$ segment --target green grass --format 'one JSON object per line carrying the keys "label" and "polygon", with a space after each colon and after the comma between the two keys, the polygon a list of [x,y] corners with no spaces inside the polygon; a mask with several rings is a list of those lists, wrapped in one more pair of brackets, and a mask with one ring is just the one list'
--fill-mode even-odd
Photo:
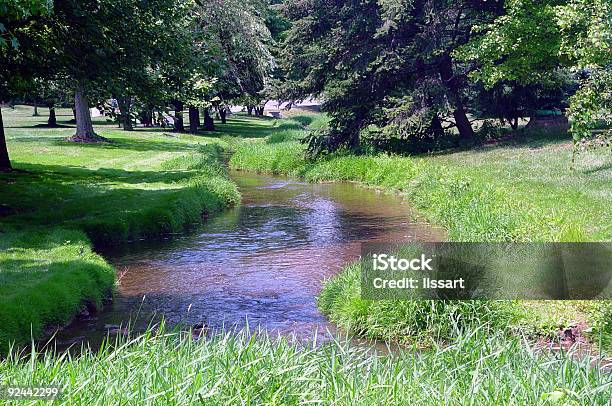
{"label": "green grass", "polygon": [[[128,241],[176,233],[201,222],[203,217],[239,203],[240,197],[235,184],[228,178],[221,154],[226,144],[218,138],[173,133],[161,130],[124,132],[100,119],[95,123],[97,131],[112,142],[100,144],[77,144],[64,141],[75,131],[70,127],[53,129],[36,126],[46,119],[31,117],[31,108],[19,105],[15,110],[3,109],[9,152],[16,172],[0,175],[0,279],[3,285],[0,289],[12,294],[0,296],[0,349],[6,349],[9,341],[23,344],[42,335],[46,327],[64,324],[86,303],[98,304],[113,287],[113,273],[101,259],[90,253],[90,240],[96,248],[120,244]],[[66,110],[60,110],[60,124],[72,117]]]}
{"label": "green grass", "polygon": [[[536,135],[501,144],[486,146],[473,150],[418,157],[334,155],[314,161],[304,160],[303,147],[297,140],[305,135],[305,131],[296,129],[291,136],[277,143],[278,135],[274,133],[264,140],[247,141],[237,145],[229,165],[238,169],[298,176],[312,182],[335,181],[352,181],[383,190],[402,193],[420,213],[430,221],[446,228],[450,241],[612,241],[612,210],[609,204],[612,193],[612,158],[606,149],[584,154],[577,171],[570,171],[571,141],[568,137],[549,135]],[[433,305],[429,302],[373,302],[361,299],[358,273],[353,265],[326,284],[319,299],[320,308],[332,320],[350,330],[367,336],[422,341],[427,337],[449,339],[448,331],[449,322],[458,318],[466,328],[473,328],[472,318],[480,319],[486,314],[499,319],[502,324],[514,322],[523,330],[539,334],[553,335],[561,327],[590,318],[595,328],[594,337],[602,332],[606,338],[612,336],[610,325],[595,321],[611,316],[609,307],[580,302],[557,302],[517,303],[510,312],[507,303]],[[324,117],[315,117],[309,121],[324,124]]]}
{"label": "green grass", "polygon": [[55,228],[50,231],[45,230],[7,233],[0,235],[0,348],[5,352],[10,343],[26,344],[34,337],[38,337],[46,329],[64,325],[85,306],[98,307],[110,294],[115,278],[114,270],[102,258],[91,251],[89,240],[82,232]]}
{"label": "green grass", "polygon": [[209,405],[250,404],[282,405],[315,404],[351,405],[360,404],[402,405],[410,404],[463,405],[483,404],[600,405],[609,404],[610,374],[589,365],[588,360],[576,361],[566,354],[541,354],[525,346],[517,339],[508,339],[476,330],[461,336],[450,346],[436,346],[424,352],[410,347],[391,356],[378,356],[366,349],[334,342],[317,347],[301,347],[281,339],[272,339],[264,334],[251,336],[245,333],[221,335],[195,341],[189,333],[177,334],[151,333],[132,339],[121,339],[97,352],[85,350],[75,358],[68,353],[57,355],[48,353],[26,357],[12,356],[0,364],[0,386],[17,382],[23,385],[57,385],[64,392],[60,404],[148,404],[181,405],[201,403]]}
{"label": "green grass", "polygon": [[[364,308],[351,281],[354,265],[328,284],[320,300],[322,308],[340,308],[329,313],[341,315],[337,322],[370,317],[377,306],[378,318],[362,324],[381,328],[375,335],[391,338],[419,334],[432,339],[426,349],[407,347],[391,356],[377,355],[359,346],[334,342],[312,347],[258,333],[217,334],[195,341],[189,332],[169,333],[162,327],[135,338],[119,337],[96,351],[85,349],[61,353],[11,350],[0,362],[0,385],[58,385],[64,394],[58,404],[295,404],[491,404],[608,404],[611,376],[585,358],[575,358],[571,354],[538,352],[517,337],[504,334],[517,309],[469,303],[427,309],[406,303],[398,313],[384,301]],[[194,200],[197,209],[214,209],[237,198],[220,165],[218,144],[236,149],[232,166],[299,175],[313,181],[344,179],[406,193],[426,170],[425,165],[406,158],[372,157],[335,157],[321,162],[305,163],[301,156],[302,125],[321,126],[326,122],[322,116],[297,117],[289,122],[238,117],[209,137],[164,135],[164,131],[139,131],[129,134],[99,125],[101,134],[114,140],[115,144],[90,146],[66,144],[61,140],[73,131],[24,128],[30,111],[23,108],[7,118],[16,128],[9,128],[9,147],[16,166],[28,172],[8,175],[0,180],[3,211],[0,239],[0,325],[13,339],[29,340],[29,326],[42,330],[53,323],[62,324],[89,301],[97,305],[114,279],[114,271],[92,251],[85,231],[105,244],[162,233],[153,224],[165,224],[165,230],[181,229],[181,219],[193,219],[189,211]],[[466,192],[451,181],[449,189],[443,189],[453,200]],[[501,222],[496,237],[502,240],[514,223]],[[480,195],[473,185],[476,205],[498,195]],[[166,209],[166,222],[150,214]],[[401,312],[404,321],[387,330]],[[462,203],[452,203],[455,211],[467,210]],[[113,213],[126,225],[119,228]],[[16,230],[18,224],[28,225],[25,230]],[[74,225],[74,231],[63,228],[64,224]],[[453,336],[452,342],[436,338]],[[605,316],[597,322],[608,326]],[[559,231],[553,224],[548,232]]]}

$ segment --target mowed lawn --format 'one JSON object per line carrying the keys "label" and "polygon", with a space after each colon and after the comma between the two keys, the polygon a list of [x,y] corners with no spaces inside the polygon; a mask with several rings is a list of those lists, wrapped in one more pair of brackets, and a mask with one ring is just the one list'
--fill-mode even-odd
{"label": "mowed lawn", "polygon": [[[13,165],[19,172],[2,176],[0,184],[0,202],[4,216],[3,223],[19,226],[26,224],[37,225],[102,224],[97,220],[126,218],[139,213],[172,204],[182,189],[194,186],[188,182],[203,168],[186,166],[182,167],[178,157],[190,156],[195,157],[199,150],[204,149],[208,159],[216,159],[214,146],[221,142],[215,138],[172,133],[170,129],[162,130],[124,132],[99,117],[96,127],[99,134],[111,140],[109,144],[78,144],[64,141],[75,131],[71,127],[55,129],[37,127],[45,121],[46,117],[31,117],[32,108],[18,105],[15,110],[3,109],[9,150]],[[107,243],[147,234],[147,230],[132,230],[130,236],[101,238],[103,243]],[[69,110],[60,110],[60,122],[69,120],[72,116]]]}

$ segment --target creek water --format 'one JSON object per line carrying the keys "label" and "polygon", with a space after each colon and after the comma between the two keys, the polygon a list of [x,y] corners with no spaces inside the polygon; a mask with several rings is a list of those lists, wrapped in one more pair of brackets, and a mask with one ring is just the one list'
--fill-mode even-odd
{"label": "creek water", "polygon": [[415,221],[408,202],[396,195],[386,194],[349,183],[311,184],[292,179],[233,172],[232,176],[239,186],[243,200],[239,207],[212,218],[191,232],[162,241],[133,243],[103,255],[117,268],[120,283],[113,301],[103,312],[79,318],[55,337],[61,346],[87,342],[93,345],[129,323],[136,328],[143,328],[153,319],[158,320],[163,317],[168,325],[205,325],[209,328],[261,328],[271,332],[290,335],[306,340],[334,329],[317,309],[316,300],[325,279],[331,277],[360,256],[360,244],[364,242],[436,241],[441,239],[443,232],[426,224]]}

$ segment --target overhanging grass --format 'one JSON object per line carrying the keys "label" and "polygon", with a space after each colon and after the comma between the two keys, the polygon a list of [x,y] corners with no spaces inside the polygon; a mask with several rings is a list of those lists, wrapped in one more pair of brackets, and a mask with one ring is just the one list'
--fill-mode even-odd
{"label": "overhanging grass", "polygon": [[376,404],[392,405],[415,404],[455,405],[462,404],[577,404],[604,405],[609,403],[610,374],[589,365],[589,360],[573,361],[566,354],[540,355],[522,345],[518,340],[486,335],[477,329],[467,334],[460,335],[452,345],[424,351],[410,349],[397,353],[393,357],[377,356],[359,347],[331,343],[315,348],[300,347],[282,340],[273,340],[262,334],[250,337],[247,333],[218,335],[195,342],[189,333],[179,336],[170,334],[154,336],[150,333],[132,340],[121,339],[97,352],[84,351],[74,358],[68,352],[56,357],[50,353],[27,357],[12,356],[0,364],[0,386],[11,383],[57,385],[63,391],[62,404],[150,404],[183,405],[199,403],[210,405],[245,404],[293,405],[314,403],[339,405]]}
{"label": "overhanging grass", "polygon": [[102,258],[91,251],[89,241],[83,233],[78,231],[55,228],[50,231],[44,230],[34,230],[0,234],[0,353],[5,353],[11,343],[24,344],[41,335],[46,328],[64,325],[86,305],[98,308],[103,299],[109,296],[115,279],[114,270]]}
{"label": "overhanging grass", "polygon": [[98,121],[96,131],[113,142],[101,144],[78,144],[65,142],[65,138],[75,131],[71,128],[51,129],[36,127],[28,109],[19,106],[15,111],[4,110],[9,149],[16,172],[0,175],[0,292],[8,292],[0,298],[0,351],[5,350],[9,341],[21,345],[42,336],[45,326],[54,326],[64,324],[86,303],[96,304],[112,290],[114,274],[101,258],[90,253],[90,240],[97,248],[178,232],[201,222],[203,217],[239,202],[240,197],[236,186],[228,177],[222,161],[220,139],[172,133],[157,130],[125,132]]}
{"label": "overhanging grass", "polygon": [[[232,168],[296,176],[315,182],[340,180],[351,181],[404,194],[416,209],[434,223],[442,225],[447,229],[449,239],[455,241],[609,241],[612,237],[612,211],[609,206],[612,180],[608,151],[596,151],[583,157],[583,167],[576,172],[569,171],[571,144],[569,139],[552,136],[536,136],[516,142],[484,147],[476,150],[416,158],[383,155],[375,156],[336,155],[313,161],[303,160],[304,147],[296,140],[307,134],[297,129],[291,138],[275,143],[276,133],[264,140],[244,142],[236,145],[230,164]],[[428,302],[414,303],[381,302],[375,303],[360,299],[359,278],[354,267],[350,267],[325,285],[319,301],[322,311],[337,323],[365,335],[404,340],[408,338],[439,337],[446,327],[435,325],[434,321],[449,324],[457,315],[468,328],[472,319],[488,313],[500,317],[500,324],[510,324],[519,314],[525,329],[544,334],[553,334],[562,326],[585,319],[590,312],[594,321],[610,317],[609,307],[571,302],[517,304],[509,313],[507,303],[498,302],[460,306],[454,303],[437,307]],[[596,330],[610,336],[609,324],[594,322]],[[416,320],[422,316],[428,320]]]}

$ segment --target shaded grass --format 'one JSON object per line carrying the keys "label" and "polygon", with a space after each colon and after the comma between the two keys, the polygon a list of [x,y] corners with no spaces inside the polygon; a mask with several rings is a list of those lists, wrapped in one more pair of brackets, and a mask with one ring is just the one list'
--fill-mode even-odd
{"label": "shaded grass", "polygon": [[272,339],[264,334],[253,336],[243,333],[239,334],[215,335],[205,340],[194,341],[189,333],[181,335],[159,333],[157,337],[151,333],[129,340],[121,339],[95,353],[85,350],[75,358],[68,353],[57,356],[48,353],[30,357],[13,355],[0,365],[0,385],[18,382],[24,385],[42,383],[59,386],[64,394],[59,404],[156,404],[179,405],[202,403],[209,405],[248,404],[294,405],[311,403],[340,405],[371,404],[398,405],[409,404],[469,405],[478,404],[574,404],[604,405],[609,403],[610,375],[589,366],[588,360],[575,362],[566,354],[545,355],[525,347],[516,339],[509,340],[496,335],[488,336],[477,330],[460,336],[452,345],[420,352],[413,349],[402,351],[391,357],[379,356],[362,348],[333,342],[316,348],[299,347],[282,339]]}
{"label": "shaded grass", "polygon": [[[297,176],[313,182],[332,181],[352,181],[405,195],[416,209],[432,222],[445,226],[452,241],[608,241],[612,239],[610,198],[612,179],[612,170],[604,169],[612,158],[604,151],[597,151],[582,157],[583,167],[577,172],[569,171],[571,140],[557,136],[541,135],[473,150],[418,157],[333,155],[313,161],[304,160],[303,147],[297,140],[305,135],[301,132],[279,142],[280,136],[273,134],[263,141],[247,142],[236,145],[230,164],[232,168]],[[421,340],[425,337],[449,339],[447,325],[458,316],[466,328],[473,328],[471,321],[489,313],[503,324],[511,324],[520,316],[522,329],[541,334],[554,335],[559,328],[590,318],[594,321],[610,315],[593,303],[559,302],[554,304],[555,311],[550,311],[551,304],[545,302],[512,304],[494,301],[486,304],[429,303],[372,302],[360,299],[359,276],[354,265],[324,285],[319,301],[322,311],[335,322],[361,334],[374,337]],[[609,326],[594,322],[595,336],[601,332],[609,336]],[[590,165],[598,168],[595,175],[584,168]]]}

